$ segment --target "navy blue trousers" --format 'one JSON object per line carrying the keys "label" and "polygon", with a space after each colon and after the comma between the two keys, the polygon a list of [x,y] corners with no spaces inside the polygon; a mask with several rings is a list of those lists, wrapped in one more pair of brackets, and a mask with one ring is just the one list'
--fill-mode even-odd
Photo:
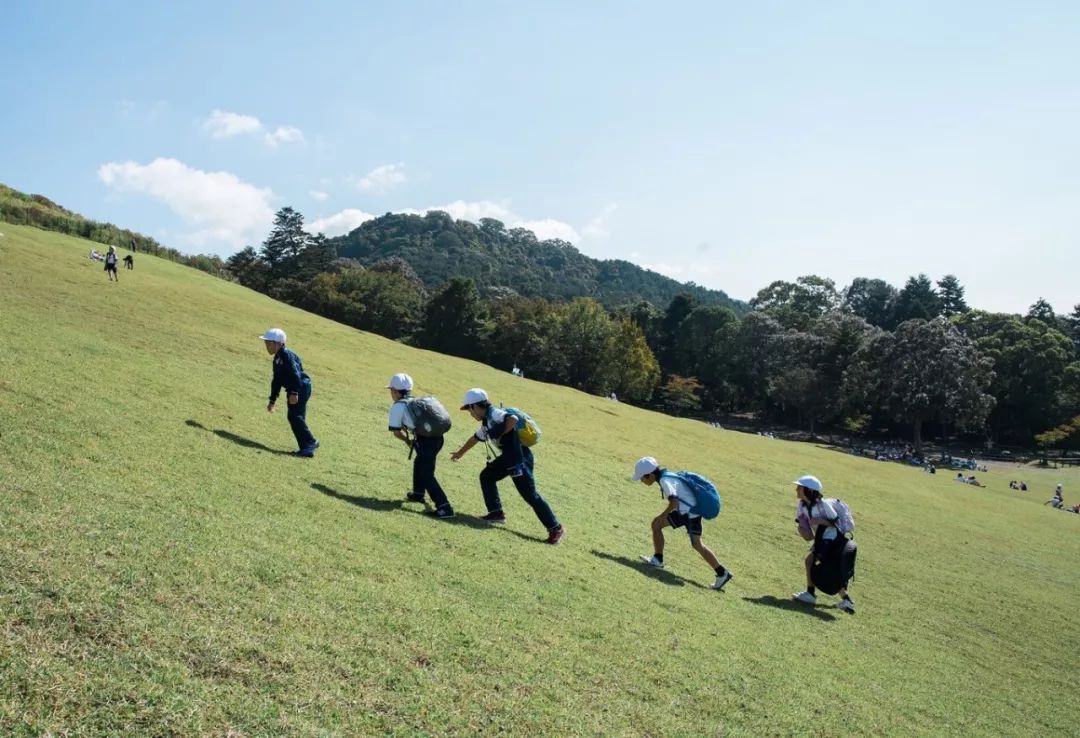
{"label": "navy blue trousers", "polygon": [[306,420],[306,408],[311,395],[312,389],[310,382],[304,382],[298,394],[298,402],[294,405],[287,405],[287,418],[300,450],[307,448],[315,442],[315,438],[309,429]]}
{"label": "navy blue trousers", "polygon": [[480,483],[488,513],[502,510],[502,504],[496,483],[510,475],[514,485],[521,497],[530,505],[540,521],[549,531],[559,526],[559,522],[547,502],[539,493],[536,486],[533,469],[535,460],[530,448],[521,447],[521,463],[513,464],[505,452],[489,463],[480,474]]}
{"label": "navy blue trousers", "polygon": [[416,436],[414,440],[414,447],[415,457],[413,463],[413,493],[422,494],[427,493],[438,509],[449,505],[448,499],[435,476],[435,470],[438,454],[444,446],[444,437],[434,437]]}

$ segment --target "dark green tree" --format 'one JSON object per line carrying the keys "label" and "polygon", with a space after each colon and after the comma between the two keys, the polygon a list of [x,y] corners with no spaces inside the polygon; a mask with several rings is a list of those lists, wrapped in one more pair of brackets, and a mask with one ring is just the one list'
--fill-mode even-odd
{"label": "dark green tree", "polygon": [[485,359],[490,350],[485,344],[488,333],[487,312],[474,282],[469,279],[454,278],[448,282],[432,296],[425,308],[423,320],[416,342],[421,347],[444,353],[481,360]]}
{"label": "dark green tree", "polygon": [[1036,302],[1031,305],[1026,316],[1026,320],[1038,320],[1042,322],[1047,326],[1056,327],[1057,324],[1056,315],[1053,308],[1047,301],[1040,297]]}
{"label": "dark green tree", "polygon": [[261,249],[261,258],[268,266],[271,279],[280,279],[294,271],[299,257],[312,241],[313,237],[304,230],[302,214],[290,207],[285,207],[276,212],[273,226]]}
{"label": "dark green tree", "polygon": [[940,314],[947,318],[967,312],[969,308],[964,298],[964,289],[955,275],[948,274],[937,282],[937,292],[940,304]]}
{"label": "dark green tree", "polygon": [[[997,400],[989,421],[996,434],[1027,443],[1038,432],[1059,422],[1067,411],[1062,407],[1060,395],[1067,366],[1073,358],[1071,342],[1065,335],[1038,319],[1023,320],[1016,316],[1006,316],[1001,320],[993,321],[992,330],[986,330],[975,341],[979,351],[993,362],[994,379],[988,390]],[[963,328],[966,316],[957,322]]]}
{"label": "dark green tree", "polygon": [[929,321],[941,315],[941,301],[930,280],[924,273],[909,278],[904,287],[897,296],[894,318],[897,325],[909,320],[920,320]]}
{"label": "dark green tree", "polygon": [[1071,313],[1064,317],[1065,328],[1074,345],[1074,352],[1080,359],[1080,304],[1076,304]]}
{"label": "dark green tree", "polygon": [[794,283],[779,280],[760,290],[750,302],[751,307],[770,316],[779,322],[785,328],[797,330],[806,330],[814,320],[839,306],[840,298],[832,280],[813,275],[799,277]]}
{"label": "dark green tree", "polygon": [[269,270],[265,262],[261,260],[257,252],[250,245],[231,256],[226,262],[227,271],[235,280],[244,286],[261,291],[265,288]]}
{"label": "dark green tree", "polygon": [[859,277],[854,279],[851,284],[844,290],[842,298],[842,309],[864,320],[872,326],[888,329],[895,327],[894,314],[897,299],[899,294],[895,287],[883,280]]}
{"label": "dark green tree", "polygon": [[869,410],[884,409],[898,420],[911,424],[913,442],[917,450],[921,451],[923,425],[929,421],[938,420],[966,428],[979,428],[995,405],[994,397],[986,392],[993,378],[992,362],[981,354],[973,342],[942,317],[932,321],[912,320],[902,323],[894,333],[882,332],[868,340],[856,354],[848,371],[845,392]]}

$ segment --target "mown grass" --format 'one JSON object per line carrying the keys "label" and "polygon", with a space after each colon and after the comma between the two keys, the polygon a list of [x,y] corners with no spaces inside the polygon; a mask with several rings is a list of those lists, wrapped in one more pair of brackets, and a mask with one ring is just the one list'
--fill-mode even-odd
{"label": "mown grass", "polygon": [[[1080,671],[1080,518],[1041,506],[1059,479],[1070,502],[1080,490],[1077,472],[1030,473],[1027,496],[1006,489],[1013,472],[984,473],[987,490],[802,444],[718,431],[358,333],[181,266],[142,255],[115,285],[85,255],[88,243],[20,226],[0,225],[0,629],[0,735],[628,735],[1075,734],[1080,712],[1073,694]],[[535,414],[546,432],[537,452],[537,479],[569,533],[558,548],[542,545],[543,529],[508,485],[503,494],[510,520],[506,529],[486,528],[473,518],[484,512],[476,478],[484,460],[481,447],[455,465],[444,456],[438,472],[461,517],[453,522],[432,521],[401,499],[410,478],[403,447],[386,433],[387,377],[403,369],[452,407],[470,385]],[[803,543],[794,532],[791,479],[810,471],[852,504],[857,516],[860,560],[853,592],[859,614],[791,606],[787,598],[802,585]],[[706,589],[713,575],[678,533],[670,535],[665,573],[641,571],[636,556],[650,553],[648,521],[662,507],[653,490],[628,481],[634,459],[646,453],[712,477],[723,490],[724,512],[706,527],[706,540],[736,576],[723,594]],[[283,326],[314,380],[310,422],[323,445],[314,461],[288,457],[293,442],[284,418],[264,412],[270,365],[257,335],[270,325]],[[473,424],[456,410],[448,451],[465,440]]]}

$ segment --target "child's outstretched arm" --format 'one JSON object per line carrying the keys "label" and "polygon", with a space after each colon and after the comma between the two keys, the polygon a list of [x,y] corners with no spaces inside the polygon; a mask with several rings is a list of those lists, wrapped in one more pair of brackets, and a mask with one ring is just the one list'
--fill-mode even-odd
{"label": "child's outstretched arm", "polygon": [[458,461],[461,457],[475,446],[479,441],[475,435],[470,436],[468,440],[456,451],[451,454],[451,461]]}

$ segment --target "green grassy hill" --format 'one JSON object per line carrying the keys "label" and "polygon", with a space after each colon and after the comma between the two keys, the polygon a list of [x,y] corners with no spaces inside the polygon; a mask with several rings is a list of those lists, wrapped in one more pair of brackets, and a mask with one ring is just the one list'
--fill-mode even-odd
{"label": "green grassy hill", "polygon": [[[1080,495],[1080,475],[1054,472],[989,473],[987,490],[814,447],[712,429],[408,347],[323,320],[180,265],[142,255],[115,285],[86,256],[86,241],[0,223],[0,735],[789,735],[913,734],[1074,735],[1080,715],[1074,693],[1080,669],[1080,517],[1042,507],[1056,481],[1064,481],[1070,504]],[[484,512],[476,478],[484,459],[480,446],[455,465],[444,455],[439,474],[461,518],[436,522],[402,499],[410,474],[403,447],[386,432],[387,378],[402,369],[455,409],[464,389],[475,385],[536,415],[546,434],[537,451],[537,480],[569,532],[558,548],[539,543],[544,531],[510,486],[503,491],[510,525],[489,529],[471,518]],[[860,549],[855,615],[787,603],[801,586],[805,545],[794,532],[791,479],[814,472],[856,511]],[[645,453],[712,477],[721,486],[725,510],[704,537],[736,576],[723,594],[706,589],[713,575],[678,532],[669,536],[666,572],[642,572],[636,556],[650,553],[648,522],[662,507],[655,490],[628,481],[634,460]],[[283,326],[315,381],[309,421],[323,445],[314,461],[289,457],[292,439],[283,415],[265,413],[270,362],[257,335],[271,324]],[[457,448],[474,426],[457,410],[447,449]],[[1025,496],[1006,489],[1009,477],[1024,477],[1034,489]]]}

